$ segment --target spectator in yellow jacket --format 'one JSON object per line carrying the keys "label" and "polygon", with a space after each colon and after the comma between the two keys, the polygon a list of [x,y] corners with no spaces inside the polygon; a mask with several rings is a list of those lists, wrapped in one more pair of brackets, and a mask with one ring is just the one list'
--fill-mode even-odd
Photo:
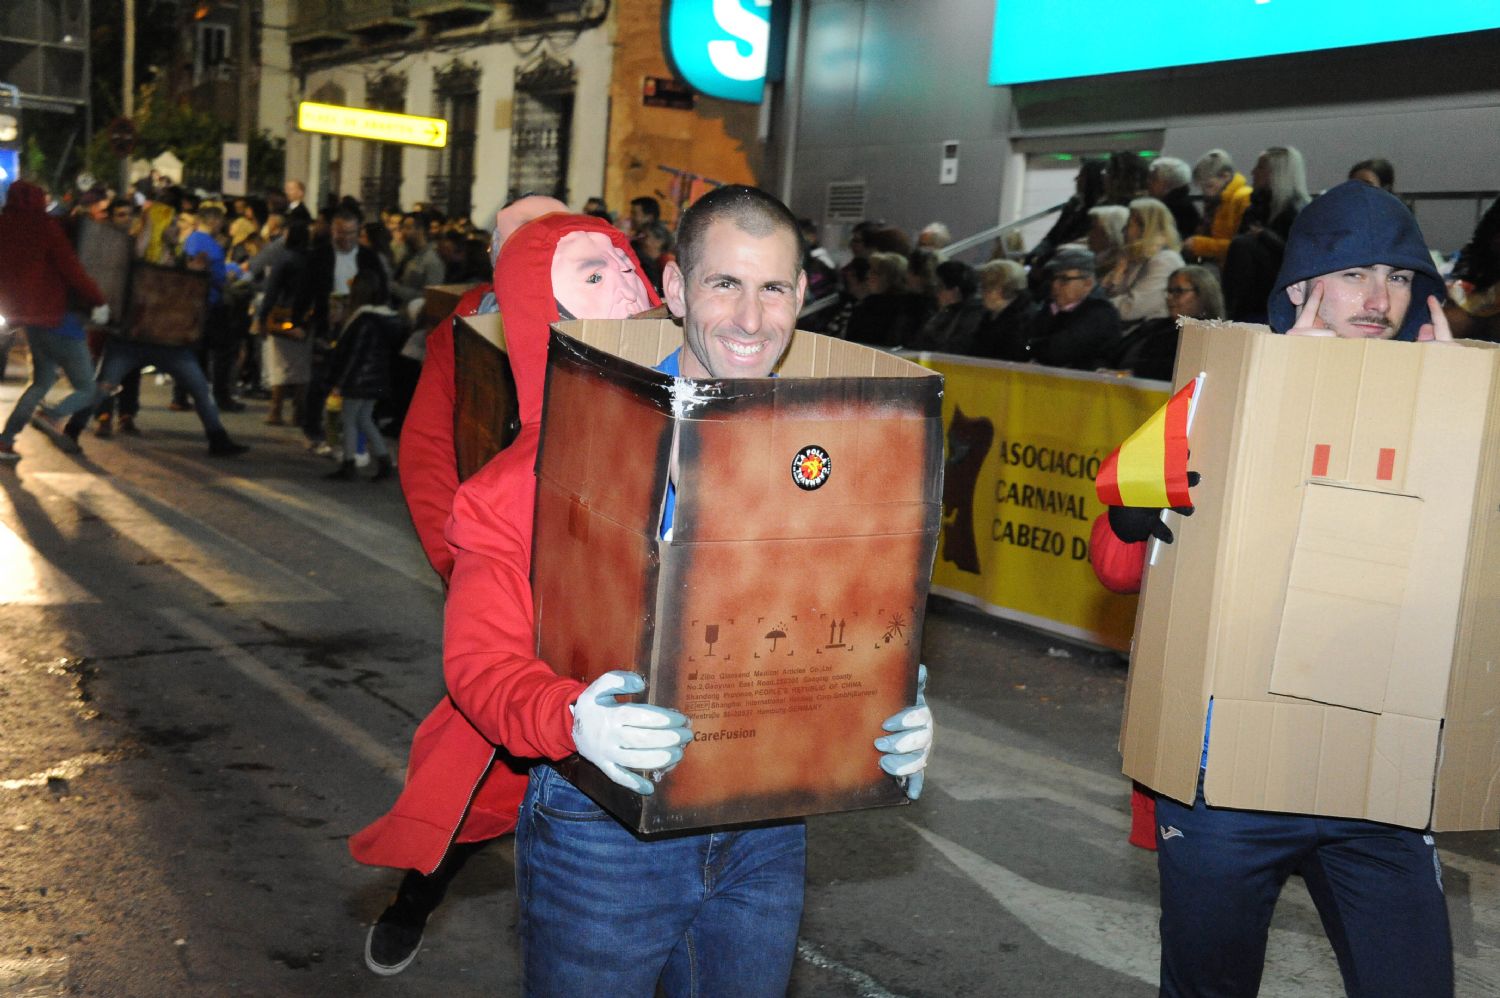
{"label": "spectator in yellow jacket", "polygon": [[1231,157],[1223,149],[1213,149],[1203,155],[1194,166],[1193,179],[1205,197],[1203,216],[1204,223],[1200,233],[1185,240],[1183,246],[1185,255],[1202,260],[1211,260],[1222,267],[1231,241],[1240,229],[1242,218],[1250,202],[1251,186],[1242,175],[1235,171]]}

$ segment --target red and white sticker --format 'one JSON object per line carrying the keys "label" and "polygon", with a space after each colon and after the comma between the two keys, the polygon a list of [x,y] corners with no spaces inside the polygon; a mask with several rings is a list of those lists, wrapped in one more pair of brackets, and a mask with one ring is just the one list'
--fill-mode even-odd
{"label": "red and white sticker", "polygon": [[808,445],[797,452],[792,462],[791,473],[794,483],[803,490],[811,491],[820,488],[828,479],[831,473],[831,461],[827,451],[815,445]]}

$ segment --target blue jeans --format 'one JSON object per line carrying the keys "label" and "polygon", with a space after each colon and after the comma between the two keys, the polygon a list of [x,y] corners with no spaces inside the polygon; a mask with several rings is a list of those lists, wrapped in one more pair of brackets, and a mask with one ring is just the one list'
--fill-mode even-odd
{"label": "blue jeans", "polygon": [[376,400],[372,398],[358,399],[343,398],[342,403],[342,456],[344,460],[354,460],[358,452],[362,434],[371,455],[376,458],[388,457],[388,450],[382,435],[373,418]]}
{"label": "blue jeans", "polygon": [[1451,938],[1437,854],[1432,838],[1420,831],[1367,821],[1207,807],[1200,789],[1192,808],[1160,795],[1155,806],[1161,896],[1162,996],[1255,996],[1259,989],[1273,908],[1287,878],[1295,872],[1303,876],[1335,953],[1347,993],[1354,998],[1449,998],[1454,992]]}
{"label": "blue jeans", "polygon": [[803,903],[805,868],[805,826],[798,822],[644,839],[631,832],[547,765],[533,768],[516,832],[516,871],[525,996],[542,998],[652,998],[659,982],[669,998],[783,998],[788,986]]}
{"label": "blue jeans", "polygon": [[61,327],[52,329],[32,326],[27,328],[27,337],[32,359],[32,378],[6,422],[0,437],[5,443],[12,443],[55,383],[60,370],[66,375],[74,390],[50,411],[56,418],[66,418],[79,411],[86,411],[93,403],[96,397],[91,361],[84,338],[73,338],[61,332]]}
{"label": "blue jeans", "polygon": [[222,422],[205,374],[192,347],[134,342],[112,337],[107,341],[99,366],[97,379],[101,389],[107,392],[120,385],[125,376],[147,365],[169,374],[176,385],[185,389],[190,396],[206,433],[210,436],[223,431]]}

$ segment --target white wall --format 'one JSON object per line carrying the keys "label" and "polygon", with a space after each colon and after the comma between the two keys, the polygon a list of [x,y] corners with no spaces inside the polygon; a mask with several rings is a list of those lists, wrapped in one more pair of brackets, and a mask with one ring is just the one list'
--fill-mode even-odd
{"label": "white wall", "polygon": [[[410,54],[393,61],[352,63],[308,73],[304,92],[310,95],[327,82],[335,82],[344,87],[351,105],[363,101],[366,77],[380,71],[406,74],[406,114],[431,115],[435,109],[434,75],[457,56],[464,63],[477,63],[481,69],[476,138],[476,176],[472,197],[472,220],[478,227],[492,228],[495,211],[504,203],[509,187],[511,128],[497,126],[496,105],[513,100],[516,71],[536,58],[538,50],[522,58],[509,42]],[[585,198],[603,188],[612,50],[604,27],[590,28],[573,39],[551,38],[546,43],[553,58],[573,62],[577,72],[568,175],[569,201],[580,208]],[[433,150],[409,146],[403,152],[401,197],[404,209],[426,198],[427,176],[436,171]],[[288,176],[308,176],[310,202],[317,204],[323,192],[313,190],[317,173],[317,144],[300,135],[295,145],[288,140]],[[341,191],[357,196],[364,165],[363,142],[345,139],[341,164]]]}

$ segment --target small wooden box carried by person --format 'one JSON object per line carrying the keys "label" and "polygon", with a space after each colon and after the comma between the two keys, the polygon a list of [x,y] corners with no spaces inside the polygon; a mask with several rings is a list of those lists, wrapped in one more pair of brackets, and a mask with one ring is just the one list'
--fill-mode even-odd
{"label": "small wooden box carried by person", "polygon": [[126,315],[114,334],[128,340],[170,346],[183,346],[195,344],[202,335],[208,307],[209,278],[206,272],[167,267],[136,261],[131,270],[130,291]]}

